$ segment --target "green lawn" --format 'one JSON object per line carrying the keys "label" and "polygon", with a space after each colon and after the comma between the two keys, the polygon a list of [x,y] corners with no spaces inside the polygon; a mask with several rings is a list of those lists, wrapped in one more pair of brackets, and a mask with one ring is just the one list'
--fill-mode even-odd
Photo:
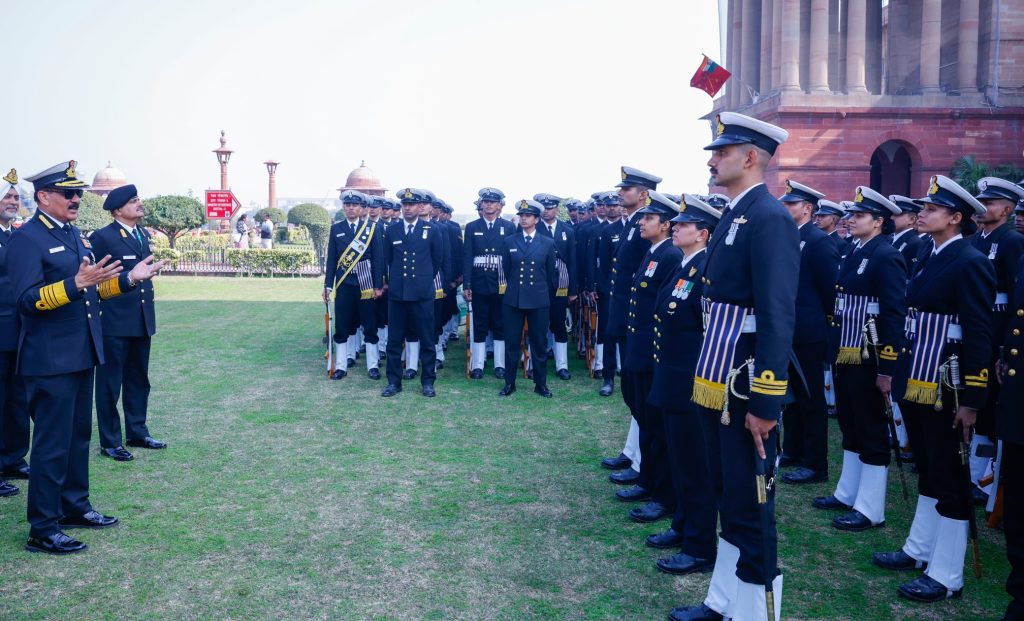
{"label": "green lawn", "polygon": [[[171,445],[167,451],[136,450],[137,460],[122,464],[98,457],[95,437],[91,467],[93,505],[122,519],[120,527],[97,532],[75,531],[91,547],[86,554],[63,558],[26,554],[25,493],[0,503],[0,619],[661,619],[673,605],[702,600],[710,575],[673,578],[655,572],[654,560],[663,553],[643,547],[643,536],[667,527],[667,521],[647,527],[629,522],[597,460],[620,450],[629,419],[619,395],[603,400],[576,360],[572,382],[553,381],[554,400],[543,400],[526,389],[500,401],[498,379],[470,382],[463,377],[463,342],[449,348],[449,366],[438,375],[438,398],[429,401],[410,389],[390,401],[377,396],[383,384],[366,379],[362,363],[340,383],[325,380],[322,355],[323,313],[318,280],[162,277],[157,287],[160,329],[153,348],[150,429]],[[892,476],[887,528],[860,535],[835,532],[827,515],[809,508],[810,497],[831,492],[830,484],[779,489],[780,558],[785,574],[784,609],[786,619],[999,619],[1007,600],[1002,586],[1008,571],[1001,533],[982,527],[983,580],[968,575],[964,600],[928,607],[899,600],[895,588],[907,576],[888,573],[871,565],[870,551],[902,546],[915,501],[903,502]],[[834,449],[833,482],[839,471],[839,448]]]}

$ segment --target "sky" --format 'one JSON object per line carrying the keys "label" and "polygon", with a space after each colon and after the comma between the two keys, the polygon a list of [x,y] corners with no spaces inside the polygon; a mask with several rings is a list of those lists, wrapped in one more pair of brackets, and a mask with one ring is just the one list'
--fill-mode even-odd
{"label": "sky", "polygon": [[470,214],[479,187],[500,187],[512,201],[541,192],[583,198],[617,184],[620,164],[662,175],[665,192],[706,192],[709,123],[698,118],[712,110],[712,98],[688,84],[704,53],[719,61],[718,0],[203,0],[4,0],[5,35],[0,45],[14,92],[0,102],[0,117],[6,120],[0,169],[16,168],[23,177],[70,158],[79,162],[79,175],[88,180],[110,161],[138,186],[142,197],[219,188],[219,167],[213,153],[223,129],[233,153],[229,166],[230,187],[244,206],[267,204],[266,159],[278,160],[277,197],[336,198],[349,172],[365,161],[392,192],[408,186],[429,188],[463,214]]}

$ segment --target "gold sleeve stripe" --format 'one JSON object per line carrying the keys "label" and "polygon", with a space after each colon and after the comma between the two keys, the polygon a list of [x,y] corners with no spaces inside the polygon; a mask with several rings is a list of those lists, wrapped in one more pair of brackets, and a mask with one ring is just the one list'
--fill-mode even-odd
{"label": "gold sleeve stripe", "polygon": [[982,388],[987,388],[987,382],[978,382],[968,380],[964,383],[969,387]]}
{"label": "gold sleeve stripe", "polygon": [[883,350],[879,355],[882,360],[890,361],[894,361],[898,359],[898,355],[893,351]]}
{"label": "gold sleeve stripe", "polygon": [[64,282],[59,280],[59,282],[47,285],[39,289],[39,294],[40,298],[35,305],[38,310],[46,311],[47,310],[54,310],[70,302],[69,298],[66,292]]}
{"label": "gold sleeve stripe", "polygon": [[109,299],[121,295],[122,291],[120,290],[118,277],[114,277],[100,283],[98,287],[99,295],[101,299]]}
{"label": "gold sleeve stripe", "polygon": [[786,396],[786,389],[784,388],[781,389],[769,388],[759,385],[755,383],[751,388],[751,392],[754,393],[761,394],[769,396]]}

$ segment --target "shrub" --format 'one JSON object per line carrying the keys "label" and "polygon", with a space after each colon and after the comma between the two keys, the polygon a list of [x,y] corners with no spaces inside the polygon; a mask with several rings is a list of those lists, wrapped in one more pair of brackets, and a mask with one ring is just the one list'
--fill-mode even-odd
{"label": "shrub", "polygon": [[251,248],[249,249],[228,249],[225,254],[225,259],[228,265],[250,274],[259,273],[272,275],[276,273],[298,273],[304,266],[316,264],[316,258],[311,250],[291,250]]}
{"label": "shrub", "polygon": [[175,247],[176,238],[187,231],[202,226],[205,222],[205,211],[202,203],[195,199],[187,196],[169,195],[145,200],[146,215],[143,223],[167,235],[171,249]]}
{"label": "shrub", "polygon": [[103,209],[104,198],[90,192],[85,192],[81,199],[77,217],[73,224],[82,231],[88,233],[104,227],[114,221],[109,211]]}
{"label": "shrub", "polygon": [[322,206],[310,203],[305,203],[294,206],[288,213],[288,223],[306,228],[315,253],[317,264],[322,272],[323,269],[331,220],[329,213]]}

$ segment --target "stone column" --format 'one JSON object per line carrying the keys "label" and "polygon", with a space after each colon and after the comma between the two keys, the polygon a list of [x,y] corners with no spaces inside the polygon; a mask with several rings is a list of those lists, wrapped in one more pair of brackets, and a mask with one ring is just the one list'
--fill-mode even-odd
{"label": "stone column", "polygon": [[829,8],[829,0],[811,0],[811,7],[809,75],[809,92],[829,92],[828,76],[829,54],[828,38]]}
{"label": "stone column", "polygon": [[742,60],[741,58],[743,84],[740,97],[743,104],[751,103],[751,89],[760,90],[760,80],[759,76],[760,64],[759,54],[760,48],[760,40],[759,31],[761,20],[760,9],[760,0],[743,0],[742,19]]}
{"label": "stone column", "polygon": [[773,89],[778,89],[781,84],[781,59],[782,39],[781,35],[782,23],[782,16],[784,0],[773,0],[772,10],[772,43],[771,80]]}
{"label": "stone column", "polygon": [[782,41],[780,79],[780,89],[784,91],[800,91],[800,85],[800,0],[783,0],[781,37]]}
{"label": "stone column", "polygon": [[744,94],[743,82],[745,72],[743,64],[743,23],[742,10],[744,0],[731,0],[731,18],[730,35],[732,39],[731,48],[733,52],[733,75],[731,79],[732,92],[730,98],[731,108],[735,109],[742,105]]}
{"label": "stone column", "polygon": [[773,88],[772,79],[772,31],[773,27],[772,18],[774,9],[773,4],[780,0],[764,0],[762,5],[760,39],[760,55],[759,88],[762,97],[767,96]]}
{"label": "stone column", "polygon": [[977,71],[979,36],[979,0],[960,0],[960,16],[958,40],[958,88],[962,94],[974,93],[978,91],[977,84]]}
{"label": "stone column", "polygon": [[940,93],[940,70],[939,66],[941,38],[941,0],[922,0],[921,48],[920,65],[920,80],[922,93]]}
{"label": "stone column", "polygon": [[865,78],[866,32],[866,0],[850,0],[847,7],[848,23],[847,39],[846,90],[848,94],[860,94],[867,93]]}

